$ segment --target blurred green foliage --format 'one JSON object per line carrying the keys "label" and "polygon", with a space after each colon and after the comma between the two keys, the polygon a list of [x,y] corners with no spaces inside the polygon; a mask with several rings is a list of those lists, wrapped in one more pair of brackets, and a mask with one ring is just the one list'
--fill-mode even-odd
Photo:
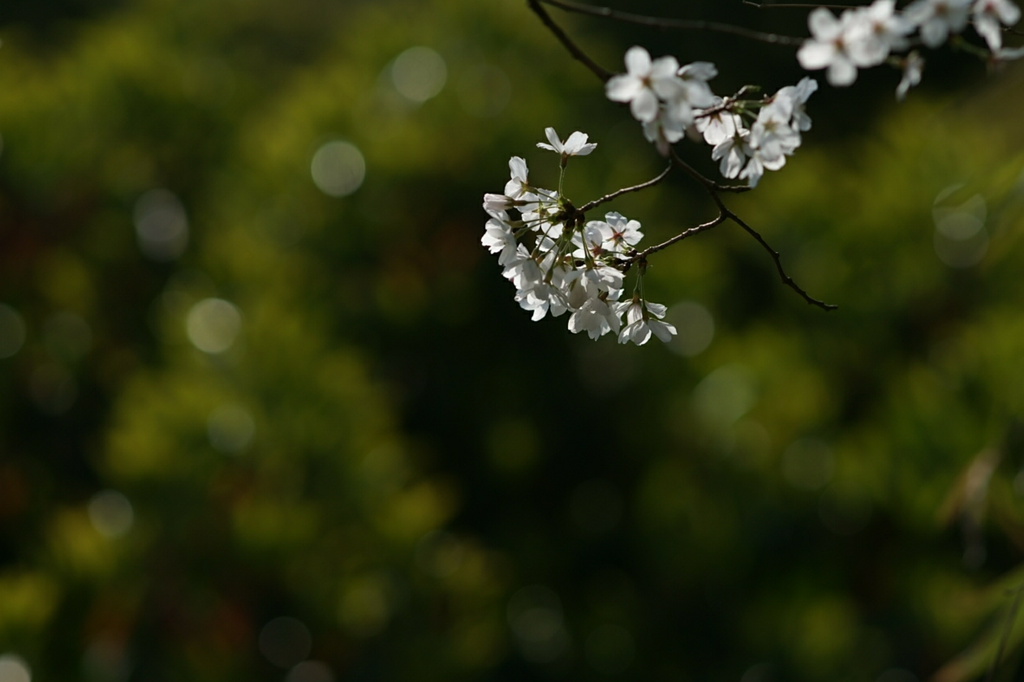
{"label": "blurred green foliage", "polygon": [[[961,680],[981,677],[1010,632],[996,679],[1010,679],[1019,665],[1024,618],[1011,619],[1024,535],[1024,284],[1024,156],[1017,112],[1024,73],[1016,68],[945,101],[918,95],[900,109],[866,102],[877,114],[833,139],[812,130],[797,157],[733,206],[779,249],[792,275],[812,294],[842,306],[832,314],[813,309],[779,283],[770,258],[734,225],[692,239],[654,259],[647,290],[669,306],[681,337],[666,347],[627,348],[570,336],[561,321],[529,322],[478,241],[484,223],[479,197],[503,186],[508,156],[525,154],[539,183],[554,182],[556,165],[532,146],[545,126],[586,130],[601,147],[570,165],[567,192],[582,201],[655,175],[661,163],[626,117],[540,27],[524,2],[143,1],[69,5],[61,15],[11,10],[0,29],[0,357],[0,655],[22,659],[36,680],[603,680]],[[614,207],[642,221],[649,240],[666,237],[713,214],[697,187],[677,177],[657,189],[621,198]],[[758,45],[707,55],[732,80],[756,54],[758,72],[792,74],[791,55],[761,59]],[[633,35],[562,17],[611,68]],[[400,54],[429,47],[442,66],[403,74]],[[847,94],[824,89],[811,109],[848,110]],[[716,47],[715,37],[699,36],[691,49]]]}

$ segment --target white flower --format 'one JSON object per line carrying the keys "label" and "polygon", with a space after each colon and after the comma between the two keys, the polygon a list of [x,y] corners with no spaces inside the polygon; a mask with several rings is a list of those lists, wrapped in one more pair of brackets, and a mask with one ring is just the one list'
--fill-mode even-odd
{"label": "white flower", "polygon": [[636,297],[628,306],[625,311],[627,324],[622,329],[618,337],[619,343],[624,344],[631,341],[637,345],[642,345],[651,339],[652,333],[664,342],[670,341],[673,335],[678,334],[675,326],[662,320],[668,310],[664,305],[648,302]]}
{"label": "white flower", "polygon": [[678,74],[685,82],[699,82],[706,86],[706,82],[716,77],[718,73],[717,68],[712,62],[694,62],[684,66],[679,69]]}
{"label": "white flower", "polygon": [[582,237],[575,236],[574,241],[580,248],[573,254],[575,258],[582,260],[588,258],[607,258],[609,254],[628,254],[644,235],[640,230],[641,224],[637,221],[628,219],[624,216],[616,212],[611,212],[605,215],[605,221],[594,220],[587,223],[583,230]]}
{"label": "white flower", "polygon": [[523,244],[519,244],[515,254],[505,266],[502,274],[512,282],[518,291],[524,292],[530,290],[543,279],[544,273],[540,266]]}
{"label": "white flower", "polygon": [[715,146],[712,152],[712,159],[720,162],[720,173],[727,178],[737,178],[747,162],[747,154],[751,151],[747,143],[750,131],[740,126],[734,135],[724,140]]}
{"label": "white flower", "polygon": [[801,143],[799,131],[790,126],[791,111],[788,100],[781,100],[762,107],[746,141],[747,152],[750,159],[739,177],[747,179],[751,187],[756,187],[765,170],[779,170],[785,165],[787,156],[792,154]]}
{"label": "white flower", "polygon": [[629,102],[632,115],[638,120],[645,123],[651,122],[658,117],[660,107],[659,100],[666,101],[672,100],[682,92],[682,84],[677,75],[679,68],[677,60],[673,57],[668,56],[652,61],[648,52],[643,47],[635,46],[626,51],[625,60],[627,73],[614,76],[606,83],[606,95],[610,100],[620,102]]}
{"label": "white flower", "polygon": [[[713,146],[717,145],[736,134],[737,128],[742,125],[741,120],[733,113],[725,109],[719,109],[710,114],[703,112],[695,118],[695,129],[702,134],[706,143]],[[723,103],[722,98],[717,98],[712,107],[720,107]]]}
{"label": "white flower", "polygon": [[522,308],[532,312],[532,321],[538,321],[550,312],[553,317],[557,317],[565,313],[569,309],[564,293],[550,283],[542,281],[536,283],[530,290],[517,292],[516,299]]}
{"label": "white flower", "polygon": [[717,99],[706,82],[718,74],[716,67],[711,62],[695,62],[679,68],[677,76],[679,85],[676,92],[665,98],[665,114],[669,119],[673,123],[684,129],[692,125],[694,118],[693,108],[705,108],[711,106]]}
{"label": "white flower", "polygon": [[917,51],[911,51],[903,61],[903,75],[896,91],[896,96],[898,101],[902,101],[905,97],[910,88],[919,84],[921,79],[925,61]]}
{"label": "white flower", "polygon": [[785,86],[778,91],[772,99],[776,102],[786,102],[785,106],[790,109],[791,122],[798,131],[805,131],[810,130],[812,123],[810,118],[805,111],[805,106],[811,95],[816,91],[818,86],[817,81],[809,77],[805,77],[795,86]]}
{"label": "white flower", "polygon": [[575,308],[581,307],[586,299],[598,297],[603,294],[616,301],[621,294],[624,275],[620,270],[606,265],[596,265],[598,266],[577,268],[567,273],[562,280],[562,286],[567,293],[571,305]]}
{"label": "white flower", "polygon": [[995,52],[1002,48],[1002,28],[999,23],[1010,26],[1018,22],[1021,15],[1020,8],[1008,0],[976,0],[972,10],[973,22],[978,33],[984,37],[990,49]]}
{"label": "white flower", "polygon": [[610,331],[618,332],[621,326],[621,320],[616,310],[606,302],[597,297],[589,299],[571,315],[568,325],[568,330],[575,334],[585,330],[593,341]]}
{"label": "white flower", "polygon": [[501,194],[485,193],[484,198],[483,206],[486,211],[491,212],[505,211],[514,206],[514,201],[508,196]]}
{"label": "white flower", "polygon": [[549,143],[537,143],[538,147],[556,152],[561,155],[563,161],[570,156],[583,156],[588,155],[597,147],[596,143],[588,143],[588,135],[578,131],[573,132],[565,142],[561,141],[554,128],[549,127],[544,130]]}
{"label": "white flower", "polygon": [[600,258],[604,252],[603,244],[611,229],[603,221],[589,221],[581,231],[573,235],[573,242],[578,248],[572,254],[575,259],[582,260]]}
{"label": "white flower", "polygon": [[[643,122],[642,126],[645,138],[656,145],[657,149],[662,156],[668,156],[670,146],[684,137],[689,122],[685,122],[678,117],[670,115],[665,106],[660,106],[657,116],[651,121]],[[692,120],[692,111],[690,117]]]}
{"label": "white flower", "polygon": [[875,66],[884,62],[892,50],[905,48],[908,44],[907,36],[914,31],[914,26],[901,15],[895,13],[895,0],[877,0],[869,7],[856,10],[857,20],[851,29],[849,37],[849,52],[859,67]]}
{"label": "white flower", "polygon": [[904,10],[904,17],[919,29],[920,36],[923,43],[930,48],[935,48],[944,43],[951,33],[958,33],[966,27],[969,17],[971,0],[916,0]]}
{"label": "white flower", "polygon": [[846,11],[838,19],[826,8],[818,7],[809,14],[808,22],[812,37],[803,43],[797,54],[798,59],[802,67],[809,70],[827,69],[827,78],[833,86],[849,86],[857,79],[857,67],[849,51],[849,33],[856,28],[857,13]]}
{"label": "white flower", "polygon": [[515,199],[519,198],[528,191],[529,187],[528,182],[528,168],[526,162],[522,157],[510,157],[509,166],[511,178],[506,184],[505,189],[505,195],[511,198]]}
{"label": "white flower", "polygon": [[605,250],[624,254],[630,252],[635,245],[640,242],[644,234],[640,231],[641,225],[637,220],[630,220],[616,212],[611,212],[605,215],[606,221],[603,225],[608,229],[604,233],[605,237]]}
{"label": "white flower", "polygon": [[513,261],[517,253],[517,244],[510,224],[505,220],[498,218],[491,218],[486,224],[484,234],[481,239],[482,245],[486,247],[491,254],[499,254],[499,264],[505,266]]}

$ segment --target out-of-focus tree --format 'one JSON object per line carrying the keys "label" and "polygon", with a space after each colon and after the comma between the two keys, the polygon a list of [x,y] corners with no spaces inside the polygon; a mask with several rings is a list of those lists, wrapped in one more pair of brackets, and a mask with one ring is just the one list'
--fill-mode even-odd
{"label": "out-of-focus tree", "polygon": [[[638,133],[536,24],[524,3],[360,3],[149,0],[77,25],[74,40],[42,56],[30,35],[1,35],[0,166],[0,341],[4,414],[0,484],[0,655],[17,654],[37,679],[192,680],[710,679],[717,680],[924,679],[991,627],[987,652],[997,646],[1020,547],[1021,300],[1022,155],[1012,108],[995,108],[979,90],[968,105],[911,102],[866,135],[807,150],[740,207],[771,237],[805,287],[842,308],[826,316],[779,287],[770,261],[742,235],[719,230],[666,254],[649,275],[673,300],[679,339],[666,348],[629,349],[574,338],[529,320],[514,304],[479,241],[481,193],[501,188],[507,158],[552,123],[565,132],[584,125],[603,152],[573,168],[572,193],[650,178],[661,159],[635,153]],[[620,203],[665,237],[709,208],[681,181]],[[987,659],[964,657],[945,669],[949,680],[983,672]],[[1005,74],[994,85],[1005,98],[1020,74]],[[618,55],[608,36],[591,34],[597,50]]]}

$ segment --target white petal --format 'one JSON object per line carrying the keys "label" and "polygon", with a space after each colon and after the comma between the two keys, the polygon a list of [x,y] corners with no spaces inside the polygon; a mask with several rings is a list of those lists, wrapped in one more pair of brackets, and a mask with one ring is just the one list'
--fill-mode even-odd
{"label": "white petal", "polygon": [[588,143],[588,135],[579,131],[575,131],[569,137],[563,145],[563,151],[571,155],[576,155],[580,156],[587,155],[593,151],[596,147],[595,143]]}
{"label": "white petal", "polygon": [[654,316],[658,318],[662,318],[666,315],[667,311],[667,307],[665,305],[651,302],[645,302],[646,307],[649,313]]}
{"label": "white petal", "polygon": [[857,79],[857,69],[852,62],[845,58],[834,60],[829,67],[827,74],[828,80],[832,85],[841,87],[851,85]]}
{"label": "white petal", "polygon": [[647,324],[651,330],[662,342],[669,342],[673,335],[677,334],[677,330],[675,326],[669,323],[658,320],[652,320]]}
{"label": "white petal", "polygon": [[999,24],[994,17],[987,15],[982,15],[975,18],[974,23],[975,28],[979,34],[983,37],[988,45],[990,50],[994,52],[999,50],[1002,45],[1002,30]]}
{"label": "white petal", "polygon": [[631,112],[636,119],[642,122],[649,122],[653,121],[657,118],[659,110],[659,106],[657,98],[651,91],[645,89],[636,96],[631,102]]}
{"label": "white petal", "polygon": [[809,29],[814,37],[819,40],[830,40],[837,36],[841,30],[841,24],[827,8],[819,7],[812,11],[808,18]]}
{"label": "white petal", "polygon": [[515,156],[510,158],[509,164],[510,174],[512,178],[524,181],[528,178],[528,169],[526,161],[520,157]]}
{"label": "white petal", "polygon": [[665,56],[657,59],[652,63],[650,71],[650,76],[652,80],[658,80],[672,78],[676,78],[679,70],[679,65],[677,60],[673,57],[669,56]]}
{"label": "white petal", "polygon": [[613,101],[624,102],[632,100],[639,92],[643,91],[644,87],[642,80],[634,76],[626,74],[622,74],[611,77],[606,85],[606,96]]}
{"label": "white petal", "polygon": [[649,53],[643,48],[638,46],[633,46],[625,53],[625,64],[630,75],[639,76],[645,76],[649,73],[651,66],[651,61]]}
{"label": "white petal", "polygon": [[797,56],[799,62],[802,68],[809,70],[815,70],[824,68],[832,62],[836,54],[835,48],[833,44],[813,41],[806,41],[798,51]]}
{"label": "white petal", "polygon": [[561,141],[553,127],[547,127],[545,130],[545,134],[549,143],[550,143],[552,150],[560,153],[562,150],[562,145]]}

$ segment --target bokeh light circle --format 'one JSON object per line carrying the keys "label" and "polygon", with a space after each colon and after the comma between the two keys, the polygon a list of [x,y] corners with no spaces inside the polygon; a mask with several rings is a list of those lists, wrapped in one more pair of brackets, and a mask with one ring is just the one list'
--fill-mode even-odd
{"label": "bokeh light circle", "polygon": [[684,301],[671,305],[666,319],[677,327],[677,335],[670,343],[670,347],[683,356],[692,357],[701,353],[709,347],[714,339],[715,331],[714,319],[706,307],[698,303],[690,301]]}
{"label": "bokeh light circle", "polygon": [[103,490],[92,497],[88,504],[88,514],[91,522],[98,532],[108,538],[113,538],[121,536],[128,532],[134,523],[134,513],[133,508],[128,498],[121,493],[114,490]]}
{"label": "bokeh light circle", "polygon": [[222,353],[232,346],[241,330],[242,320],[241,311],[233,304],[220,298],[207,298],[193,305],[187,315],[186,322],[187,336],[195,347],[204,352],[212,354]]}
{"label": "bokeh light circle", "polygon": [[336,140],[324,144],[315,151],[311,164],[311,175],[316,186],[327,195],[335,197],[347,196],[359,189],[365,179],[366,167],[364,156],[356,146],[346,141]]}
{"label": "bokeh light circle", "polygon": [[430,48],[422,46],[416,46],[408,49],[397,56],[392,64],[391,71],[392,81],[398,93],[413,103],[422,103],[438,95],[443,89],[447,80],[447,64],[438,52]]}
{"label": "bokeh light circle", "polygon": [[27,663],[18,655],[11,653],[0,654],[0,682],[31,682],[31,672]]}
{"label": "bokeh light circle", "polygon": [[22,347],[26,338],[26,329],[24,321],[21,315],[8,305],[0,304],[0,359],[14,356]]}
{"label": "bokeh light circle", "polygon": [[177,196],[165,189],[155,189],[147,192],[139,197],[134,206],[134,222],[139,249],[149,258],[160,261],[169,261],[180,257],[187,247],[189,234],[188,218],[184,206]]}

